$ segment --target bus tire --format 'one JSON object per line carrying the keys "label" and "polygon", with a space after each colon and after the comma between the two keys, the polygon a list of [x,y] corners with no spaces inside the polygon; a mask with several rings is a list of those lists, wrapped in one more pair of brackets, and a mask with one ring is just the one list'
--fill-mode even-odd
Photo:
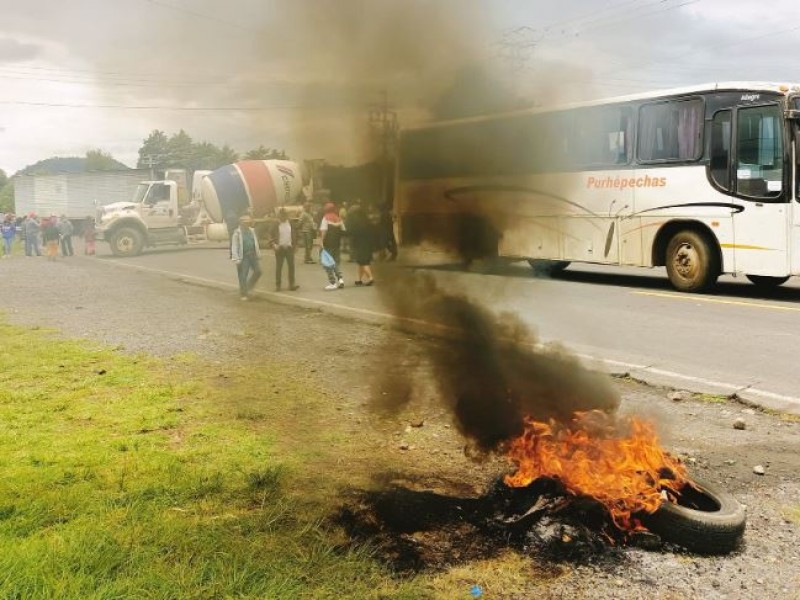
{"label": "bus tire", "polygon": [[539,259],[529,259],[528,262],[533,271],[535,276],[553,277],[560,274],[571,264],[570,261],[562,261]]}
{"label": "bus tire", "polygon": [[110,240],[110,245],[112,252],[115,256],[136,256],[141,254],[144,244],[144,238],[142,234],[138,229],[131,227],[121,227],[115,231]]}
{"label": "bus tire", "polygon": [[701,292],[706,291],[714,285],[720,273],[721,267],[719,255],[705,236],[694,230],[681,230],[670,239],[666,250],[665,263],[669,279],[672,284],[677,290],[685,292]]}
{"label": "bus tire", "polygon": [[789,278],[789,276],[778,277],[770,276],[746,275],[747,279],[756,286],[761,289],[767,290],[775,288],[786,282]]}

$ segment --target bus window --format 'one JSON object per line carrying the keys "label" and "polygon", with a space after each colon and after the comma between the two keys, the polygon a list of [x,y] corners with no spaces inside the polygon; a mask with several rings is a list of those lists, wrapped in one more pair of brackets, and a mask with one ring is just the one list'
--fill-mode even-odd
{"label": "bus window", "polygon": [[736,171],[737,191],[741,194],[758,198],[775,198],[781,196],[783,183],[783,160],[781,114],[776,106],[739,108],[737,120],[737,160]]}
{"label": "bus window", "polygon": [[702,153],[703,103],[701,99],[673,100],[643,105],[640,109],[638,143],[637,155],[640,162],[683,161],[691,161],[699,159]]}
{"label": "bus window", "polygon": [[629,107],[621,106],[613,107],[596,107],[583,110],[575,115],[572,136],[575,140],[575,154],[574,160],[576,166],[611,166],[629,163],[630,156],[631,120],[630,115],[631,111]]}
{"label": "bus window", "polygon": [[729,173],[731,145],[731,111],[727,110],[715,113],[712,124],[710,154],[710,172],[712,180],[715,184],[724,190],[730,190],[730,180]]}

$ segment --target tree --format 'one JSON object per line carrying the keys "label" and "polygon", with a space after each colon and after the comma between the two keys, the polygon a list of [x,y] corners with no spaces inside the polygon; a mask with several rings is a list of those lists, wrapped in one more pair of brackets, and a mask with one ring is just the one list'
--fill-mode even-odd
{"label": "tree", "polygon": [[0,189],[0,212],[12,212],[15,210],[14,187],[13,178],[11,179],[7,179],[4,185]]}
{"label": "tree", "polygon": [[264,145],[260,145],[259,147],[248,151],[243,158],[247,160],[263,160],[280,159],[285,160],[287,157],[284,150],[280,150],[265,147]]}
{"label": "tree", "polygon": [[172,135],[167,142],[167,151],[169,166],[177,168],[193,169],[193,164],[195,149],[195,145],[191,137],[182,129],[177,133]]}
{"label": "tree", "polygon": [[8,181],[8,177],[4,170],[0,168],[0,188],[4,187]]}
{"label": "tree", "polygon": [[143,145],[139,150],[139,159],[137,163],[137,168],[141,169],[150,168],[157,170],[162,170],[169,166],[168,145],[168,138],[165,132],[158,130],[153,130],[147,138],[143,141]]}
{"label": "tree", "polygon": [[111,154],[105,152],[99,149],[88,150],[85,157],[86,161],[85,166],[85,171],[92,171],[115,170],[119,169],[121,165]]}
{"label": "tree", "polygon": [[221,166],[235,162],[239,160],[239,156],[237,152],[226,143],[222,148],[219,149],[217,158],[218,158],[219,163],[217,167]]}

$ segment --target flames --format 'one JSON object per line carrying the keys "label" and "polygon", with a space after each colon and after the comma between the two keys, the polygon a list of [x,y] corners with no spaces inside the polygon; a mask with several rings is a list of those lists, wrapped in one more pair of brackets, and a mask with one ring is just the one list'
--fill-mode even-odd
{"label": "flames", "polygon": [[690,482],[682,462],[661,448],[652,423],[636,417],[617,418],[600,411],[575,413],[568,423],[551,422],[547,423],[526,418],[524,434],[508,442],[507,457],[516,468],[516,472],[505,477],[505,483],[512,487],[525,487],[540,477],[548,477],[559,481],[570,495],[593,498],[606,507],[615,525],[625,532],[645,529],[637,517],[637,513],[654,513],[666,498],[674,502],[682,487]]}

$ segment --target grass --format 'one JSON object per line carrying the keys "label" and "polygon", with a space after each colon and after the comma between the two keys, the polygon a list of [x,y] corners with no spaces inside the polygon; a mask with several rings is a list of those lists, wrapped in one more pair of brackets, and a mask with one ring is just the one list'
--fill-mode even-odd
{"label": "grass", "polygon": [[340,534],[324,521],[334,502],[330,490],[351,476],[344,470],[317,487],[308,485],[326,464],[337,464],[355,450],[330,446],[335,431],[316,447],[302,425],[328,406],[324,392],[281,365],[226,367],[219,374],[186,355],[171,361],[128,355],[86,343],[59,339],[50,332],[16,327],[0,322],[0,474],[0,597],[9,599],[214,598],[388,598],[469,597],[461,582],[431,577],[396,579],[366,550],[337,551]]}
{"label": "grass", "polygon": [[729,402],[730,398],[725,395],[705,393],[696,393],[692,395],[692,399],[705,403],[710,404],[724,404]]}

